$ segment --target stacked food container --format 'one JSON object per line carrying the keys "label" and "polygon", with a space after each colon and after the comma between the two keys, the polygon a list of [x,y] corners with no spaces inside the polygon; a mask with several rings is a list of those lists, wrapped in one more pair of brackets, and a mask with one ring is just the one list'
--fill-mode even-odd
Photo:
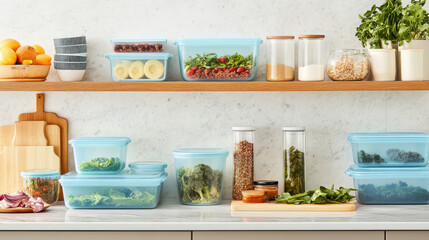
{"label": "stacked food container", "polygon": [[58,74],[61,81],[80,81],[83,79],[87,65],[87,51],[86,36],[77,36],[79,37],[55,38],[54,41],[55,49],[56,53],[54,56],[54,67],[57,71]]}
{"label": "stacked food container", "polygon": [[111,43],[115,52],[105,56],[110,60],[112,79],[115,81],[165,81],[167,74],[167,66],[168,60],[173,56],[169,53],[163,53],[164,49],[164,45],[167,41],[167,39],[111,39]]}
{"label": "stacked food container", "polygon": [[429,151],[429,134],[419,133],[380,133],[376,134],[364,133],[350,134],[348,138],[352,145],[353,158],[356,165],[352,165],[345,173],[353,178],[355,187],[358,191],[357,198],[362,204],[429,204],[429,169],[428,165]]}
{"label": "stacked food container", "polygon": [[130,170],[124,170],[126,161],[127,149],[130,139],[125,137],[120,137],[98,138],[95,137],[91,138],[79,138],[68,141],[72,144],[74,151],[76,171],[70,172],[61,176],[60,182],[63,187],[64,199],[66,207],[71,208],[155,208],[159,202],[162,185],[168,176],[165,170],[167,164],[159,162],[137,162],[129,164]]}

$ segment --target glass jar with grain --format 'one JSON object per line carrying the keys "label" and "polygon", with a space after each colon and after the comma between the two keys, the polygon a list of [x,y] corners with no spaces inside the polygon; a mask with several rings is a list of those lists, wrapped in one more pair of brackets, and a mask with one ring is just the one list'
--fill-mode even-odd
{"label": "glass jar with grain", "polygon": [[260,190],[265,192],[265,200],[273,200],[276,196],[280,195],[278,193],[278,181],[262,180],[258,180],[254,182],[254,189],[256,190]]}
{"label": "glass jar with grain", "polygon": [[268,50],[268,55],[266,69],[267,67],[267,81],[290,81],[294,80],[295,70],[295,65],[294,42],[294,36],[267,36]]}
{"label": "glass jar with grain", "polygon": [[300,35],[298,43],[298,80],[303,81],[323,81],[325,76],[325,68],[324,61],[325,57],[323,54],[323,44],[325,36],[323,35]]}
{"label": "glass jar with grain", "polygon": [[233,190],[233,200],[242,200],[242,190],[253,190],[254,176],[254,136],[255,128],[249,127],[233,127],[234,143],[234,167]]}
{"label": "glass jar with grain", "polygon": [[284,171],[284,192],[288,192],[292,195],[305,192],[305,163],[304,159],[305,153],[305,127],[283,127],[283,141],[284,147],[283,151]]}

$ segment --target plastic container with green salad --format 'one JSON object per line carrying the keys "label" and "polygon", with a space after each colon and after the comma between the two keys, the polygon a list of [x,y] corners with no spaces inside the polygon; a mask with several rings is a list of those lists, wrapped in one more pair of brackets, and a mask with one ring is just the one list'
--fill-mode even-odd
{"label": "plastic container with green salad", "polygon": [[36,169],[32,170],[29,170],[21,172],[21,176],[23,177],[24,181],[24,192],[30,196],[35,198],[39,197],[45,202],[49,204],[53,204],[58,200],[59,184],[60,172],[54,170],[42,169]]}

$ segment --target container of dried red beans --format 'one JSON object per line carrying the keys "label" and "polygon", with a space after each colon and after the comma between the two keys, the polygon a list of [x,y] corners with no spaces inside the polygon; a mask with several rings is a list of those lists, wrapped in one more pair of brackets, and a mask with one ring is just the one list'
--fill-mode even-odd
{"label": "container of dried red beans", "polygon": [[167,42],[167,39],[111,39],[110,41],[113,47],[114,51],[114,52],[121,53],[142,53],[159,52],[163,52],[165,43]]}

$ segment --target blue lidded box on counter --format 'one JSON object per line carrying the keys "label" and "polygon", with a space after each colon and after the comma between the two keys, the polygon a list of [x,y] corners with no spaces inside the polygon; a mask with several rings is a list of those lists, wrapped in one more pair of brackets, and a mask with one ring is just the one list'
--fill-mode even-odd
{"label": "blue lidded box on counter", "polygon": [[125,167],[127,152],[127,145],[132,141],[127,137],[85,137],[83,138],[78,138],[68,141],[72,145],[74,152],[75,168],[78,174],[97,175],[101,175],[116,174],[122,171]]}
{"label": "blue lidded box on counter", "polygon": [[355,164],[361,167],[424,167],[428,165],[429,151],[429,134],[419,133],[355,133],[349,135],[348,139],[352,146],[353,157]]}
{"label": "blue lidded box on counter", "polygon": [[63,188],[64,200],[67,208],[76,208],[103,209],[109,208],[113,209],[128,208],[154,208],[159,204],[162,186],[167,177],[167,173],[163,172],[160,176],[149,176],[142,174],[131,174],[127,169],[118,174],[97,176],[95,175],[80,175],[73,171],[61,176],[60,182]]}
{"label": "blue lidded box on counter", "polygon": [[179,60],[182,78],[187,81],[201,81],[208,80],[217,81],[221,80],[234,81],[246,81],[253,80],[256,76],[258,64],[257,63],[259,52],[259,46],[263,41],[259,38],[185,38],[174,41],[178,48]]}
{"label": "blue lidded box on counter", "polygon": [[355,187],[357,190],[357,198],[360,203],[365,204],[377,204],[381,205],[394,204],[429,204],[429,167],[403,167],[377,168],[359,167],[353,164],[345,173],[353,178]]}

